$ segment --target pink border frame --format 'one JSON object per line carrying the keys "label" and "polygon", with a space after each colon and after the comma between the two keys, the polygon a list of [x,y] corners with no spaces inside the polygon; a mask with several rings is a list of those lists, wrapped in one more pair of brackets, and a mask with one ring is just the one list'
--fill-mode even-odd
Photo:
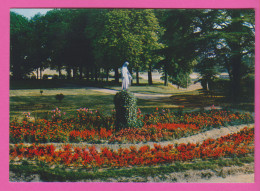
{"label": "pink border frame", "polygon": [[[259,23],[260,15],[259,11],[260,5],[259,0],[174,0],[166,0],[162,1],[158,0],[91,0],[20,0],[0,0],[0,21],[0,40],[1,44],[0,49],[1,54],[0,59],[0,93],[0,104],[1,112],[0,119],[1,123],[0,144],[0,154],[1,158],[0,169],[0,186],[2,190],[11,191],[21,190],[32,191],[36,189],[40,191],[49,190],[61,190],[65,191],[70,190],[100,190],[104,189],[109,190],[144,190],[144,189],[152,191],[163,190],[195,190],[204,191],[206,190],[217,191],[221,190],[226,191],[242,191],[246,190],[255,191],[260,190],[260,159],[259,124],[260,120],[259,115],[260,109],[259,107],[260,103],[256,96],[260,94],[260,87],[259,44]],[[9,36],[10,8],[55,8],[53,7],[62,8],[133,8],[254,8],[256,12],[256,61],[255,66],[256,74],[255,103],[255,112],[256,116],[255,127],[255,141],[256,145],[255,154],[255,183],[9,183],[9,158],[8,154],[9,150],[9,81]]]}

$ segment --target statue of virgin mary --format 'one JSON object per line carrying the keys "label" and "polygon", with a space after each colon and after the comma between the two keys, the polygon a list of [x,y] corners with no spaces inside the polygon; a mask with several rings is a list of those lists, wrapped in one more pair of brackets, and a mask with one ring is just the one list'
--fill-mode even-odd
{"label": "statue of virgin mary", "polygon": [[127,62],[125,62],[122,67],[122,90],[127,90],[129,86],[131,83],[132,77],[128,70],[127,66],[130,64]]}

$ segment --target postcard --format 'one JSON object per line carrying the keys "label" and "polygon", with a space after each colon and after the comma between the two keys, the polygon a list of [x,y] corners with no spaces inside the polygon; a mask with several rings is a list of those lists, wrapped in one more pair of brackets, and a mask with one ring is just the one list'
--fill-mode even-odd
{"label": "postcard", "polygon": [[1,186],[5,190],[70,190],[75,189],[146,190],[191,190],[259,190],[259,184],[259,76],[259,1],[234,1],[176,0],[160,2],[152,0],[138,1],[51,1],[36,1],[23,0],[18,2],[1,2],[1,53],[1,116],[2,122],[1,145]]}

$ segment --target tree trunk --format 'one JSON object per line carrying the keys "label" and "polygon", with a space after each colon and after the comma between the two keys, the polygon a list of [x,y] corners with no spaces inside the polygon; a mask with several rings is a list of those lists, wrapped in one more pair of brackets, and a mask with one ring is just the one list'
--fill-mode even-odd
{"label": "tree trunk", "polygon": [[39,69],[37,67],[37,81],[39,78]]}
{"label": "tree trunk", "polygon": [[108,83],[109,77],[109,69],[106,69],[106,80]]}
{"label": "tree trunk", "polygon": [[86,77],[86,80],[89,81],[90,76],[89,72],[89,68],[87,67],[86,67],[86,75],[85,73]]}
{"label": "tree trunk", "polygon": [[115,70],[115,82],[118,83],[119,83],[119,73],[118,68],[113,69]]}
{"label": "tree trunk", "polygon": [[[130,66],[129,71],[132,77],[133,71],[132,66],[131,68]],[[131,80],[131,84],[133,84],[133,77]]]}
{"label": "tree trunk", "polygon": [[95,80],[97,83],[98,79],[98,70],[99,69],[95,68]]}
{"label": "tree trunk", "polygon": [[95,68],[93,68],[92,66],[91,71],[91,80],[95,80],[94,79]]}
{"label": "tree trunk", "polygon": [[80,75],[79,78],[80,79],[84,78],[83,77],[83,64],[81,64],[79,68]]}
{"label": "tree trunk", "polygon": [[102,74],[103,73],[103,69],[100,68],[98,71],[99,80],[103,82],[104,78]]}
{"label": "tree trunk", "polygon": [[168,86],[168,76],[167,67],[165,63],[164,70],[164,78],[165,76],[164,81],[164,86]]}
{"label": "tree trunk", "polygon": [[153,65],[149,64],[148,75],[148,84],[150,85],[154,84],[152,82],[152,66]]}
{"label": "tree trunk", "polygon": [[[240,46],[241,39],[236,40],[238,41],[231,41],[229,45],[233,53],[230,60],[231,62],[232,72],[232,76],[233,78],[231,82],[232,88],[232,97],[234,102],[238,102],[241,95],[241,86],[242,74],[241,69],[242,61],[242,57],[241,44]],[[242,32],[243,27],[242,24],[241,19],[236,19],[241,17],[240,14],[240,12],[236,11],[235,10],[232,14],[232,18],[234,19],[235,18],[236,20],[232,22],[231,27],[231,31],[238,32]]]}
{"label": "tree trunk", "polygon": [[71,79],[71,69],[68,65],[66,69],[67,75],[67,79]]}
{"label": "tree trunk", "polygon": [[40,68],[40,79],[42,79],[42,68]]}
{"label": "tree trunk", "polygon": [[137,68],[136,73],[136,84],[139,85],[139,70]]}
{"label": "tree trunk", "polygon": [[73,79],[76,79],[78,75],[78,69],[75,65],[75,67],[73,67]]}
{"label": "tree trunk", "polygon": [[231,82],[232,88],[232,94],[233,100],[234,102],[238,102],[241,95],[241,81],[242,77],[241,72],[241,55],[234,55],[232,59],[232,74],[233,78]]}

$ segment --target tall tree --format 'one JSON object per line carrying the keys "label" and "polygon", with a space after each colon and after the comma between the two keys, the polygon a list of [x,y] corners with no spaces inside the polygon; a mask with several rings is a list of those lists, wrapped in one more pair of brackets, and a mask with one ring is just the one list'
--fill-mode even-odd
{"label": "tall tree", "polygon": [[193,25],[193,21],[194,17],[198,12],[197,10],[191,10],[176,9],[172,10],[161,10],[167,12],[163,14],[164,18],[161,21],[166,30],[163,36],[163,43],[166,44],[165,48],[160,52],[164,56],[164,60],[160,62],[162,69],[163,67],[164,83],[166,85],[168,84],[168,80],[175,84],[179,86],[186,87],[189,80],[189,75],[192,71],[193,66],[192,64],[196,54],[195,50],[196,46],[196,39],[197,35],[196,30]]}
{"label": "tall tree", "polygon": [[196,45],[197,59],[196,57],[197,62],[196,69],[200,74],[200,81],[202,86],[204,90],[208,90],[212,88],[213,81],[223,66],[223,59],[217,48],[220,46],[220,42],[218,38],[216,38],[218,32],[214,30],[216,26],[215,23],[217,19],[219,14],[219,10],[206,10],[200,10],[198,15],[195,16],[193,20],[193,24],[196,29],[196,33],[198,34],[198,38],[196,40]]}
{"label": "tall tree", "polygon": [[203,23],[199,26],[200,32],[199,46],[197,50],[201,59],[204,55],[205,60],[199,59],[206,64],[205,59],[215,59],[215,65],[211,65],[213,68],[218,65],[218,67],[225,67],[229,74],[231,82],[231,94],[234,102],[238,102],[241,95],[241,82],[243,77],[247,72],[247,65],[244,58],[254,58],[254,36],[255,32],[254,25],[254,10],[246,9],[247,10],[231,9],[226,10],[208,10],[204,11],[200,18],[198,23]]}
{"label": "tall tree", "polygon": [[231,17],[231,21],[227,26],[222,28],[223,34],[220,36],[224,36],[227,44],[230,50],[228,53],[229,60],[226,64],[230,69],[231,84],[233,96],[232,96],[234,101],[237,102],[241,96],[241,81],[243,76],[243,72],[242,70],[244,65],[243,60],[244,57],[250,55],[254,55],[254,23],[249,23],[247,19],[245,23],[245,17],[249,17],[254,15],[254,10],[241,11],[243,10],[227,10],[226,14],[227,17]]}
{"label": "tall tree", "polygon": [[79,78],[82,79],[84,73],[88,73],[87,74],[88,77],[89,73],[94,66],[94,59],[92,47],[91,42],[94,39],[88,38],[88,37],[86,33],[86,28],[93,27],[91,24],[92,24],[92,20],[94,20],[93,13],[94,15],[95,10],[91,9],[76,9],[74,10],[70,10],[70,14],[71,16],[69,26],[68,37],[66,47],[65,54],[68,55],[66,60],[65,60],[67,68],[68,74],[73,67],[75,71],[78,67],[79,73]]}
{"label": "tall tree", "polygon": [[61,73],[62,67],[66,64],[64,64],[66,60],[69,55],[65,54],[65,49],[66,45],[68,42],[69,26],[70,18],[70,11],[66,9],[55,9],[50,11],[45,15],[48,39],[46,45],[49,51],[50,58],[51,62],[51,69],[56,69],[59,73],[60,78],[61,77]]}
{"label": "tall tree", "polygon": [[98,38],[94,41],[96,51],[98,55],[107,55],[106,59],[108,63],[112,63],[116,76],[116,80],[118,83],[118,68],[122,66],[125,61],[129,61],[130,65],[130,70],[135,70],[136,74],[136,79],[137,85],[139,82],[139,71],[143,69],[146,64],[150,63],[152,59],[151,52],[159,46],[158,39],[159,41],[158,34],[160,29],[159,24],[152,10],[126,9],[112,9],[104,13],[102,17],[104,29],[98,34]]}
{"label": "tall tree", "polygon": [[11,12],[10,15],[10,66],[10,70],[12,74],[12,78],[15,79],[22,79],[33,70],[33,66],[28,62],[29,46],[29,42],[31,30],[28,19],[20,15],[13,12]]}
{"label": "tall tree", "polygon": [[152,86],[152,74],[153,68],[156,63],[160,61],[161,57],[157,53],[157,51],[163,48],[164,46],[165,45],[160,42],[160,39],[164,31],[164,27],[160,26],[158,18],[156,17],[155,10],[147,9],[149,10],[142,10],[142,22],[143,22],[139,28],[139,30],[144,31],[146,31],[143,36],[143,51],[141,55],[141,60],[143,63],[144,67],[148,72],[148,84]]}
{"label": "tall tree", "polygon": [[[36,70],[37,72],[37,79],[40,78],[41,80],[42,76],[42,70],[43,70],[49,66],[48,62],[49,54],[46,44],[47,44],[47,36],[46,20],[45,20],[43,15],[37,14],[30,21],[30,25],[32,29],[31,33],[30,34],[29,45],[30,55],[28,56],[28,60],[30,61],[33,66],[34,70]],[[40,76],[38,76],[38,71],[39,69],[40,71]]]}

